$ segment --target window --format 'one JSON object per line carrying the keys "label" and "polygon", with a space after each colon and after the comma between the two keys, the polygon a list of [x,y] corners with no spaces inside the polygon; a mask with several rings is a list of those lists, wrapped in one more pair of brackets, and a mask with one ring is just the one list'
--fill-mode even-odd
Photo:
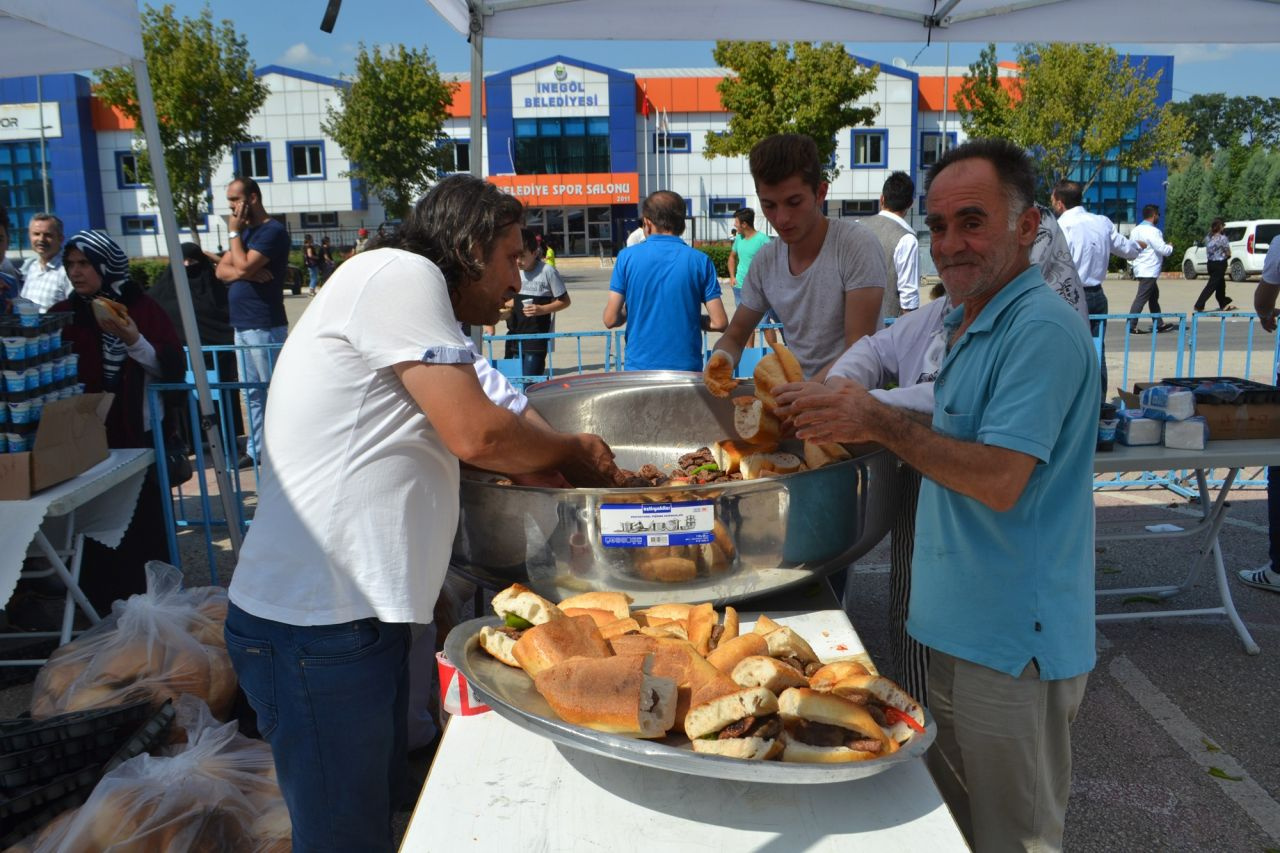
{"label": "window", "polygon": [[470,156],[470,139],[453,139],[448,144],[452,152],[446,160],[445,172],[466,173],[471,171]]}
{"label": "window", "polygon": [[732,218],[736,211],[746,206],[744,197],[738,198],[714,198],[710,199],[708,212],[710,217],[715,218]]}
{"label": "window", "polygon": [[241,177],[247,177],[262,182],[268,182],[272,180],[270,157],[270,148],[269,143],[254,143],[237,146],[235,150],[235,160],[236,174]]}
{"label": "window", "polygon": [[841,200],[840,214],[842,217],[853,216],[865,216],[874,215],[879,212],[880,206],[878,199],[860,199],[856,200]]}
{"label": "window", "polygon": [[853,130],[852,135],[852,160],[853,168],[882,168],[887,166],[887,130]]}
{"label": "window", "polygon": [[337,228],[339,223],[337,212],[326,212],[322,213],[301,213],[301,224],[303,229],[328,228]]}
{"label": "window", "polygon": [[562,118],[518,119],[514,123],[515,170],[517,174],[574,174],[611,172],[608,117],[566,117]]}
{"label": "window", "polygon": [[927,216],[926,201],[926,195],[922,194],[918,197],[918,212],[920,216]]}
{"label": "window", "polygon": [[141,180],[137,155],[132,151],[115,151],[117,182],[118,188],[122,189],[129,188],[140,188],[146,186]]}
{"label": "window", "polygon": [[691,151],[691,133],[675,133],[654,133],[654,151],[659,152],[679,153],[686,154]]}
{"label": "window", "polygon": [[940,132],[921,132],[920,137],[920,163],[922,167],[929,167],[935,164],[945,151],[957,146],[956,132],[948,132],[944,135]]}
{"label": "window", "polygon": [[325,178],[323,141],[288,142],[289,180],[321,180]]}
{"label": "window", "polygon": [[127,235],[156,234],[158,230],[157,217],[153,215],[126,215],[121,217],[121,225],[123,233]]}

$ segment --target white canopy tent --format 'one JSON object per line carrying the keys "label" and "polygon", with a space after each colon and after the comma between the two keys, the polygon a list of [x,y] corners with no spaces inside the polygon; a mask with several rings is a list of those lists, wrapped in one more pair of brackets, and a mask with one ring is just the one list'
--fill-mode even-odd
{"label": "white canopy tent", "polygon": [[[1093,0],[693,0],[427,0],[428,4],[472,43],[471,80],[483,80],[483,42],[486,37],[519,39],[698,40],[736,39],[769,41],[926,42],[1134,41],[1145,43],[1270,43],[1280,40],[1280,0]],[[482,140],[481,86],[471,86],[471,139]],[[479,174],[481,157],[471,157],[472,173]]]}
{"label": "white canopy tent", "polygon": [[[40,75],[129,64],[134,72],[148,150],[156,154],[162,150],[150,79],[145,60],[137,0],[0,0],[0,31],[6,43],[0,54],[0,77]],[[217,427],[194,310],[182,258],[168,177],[163,156],[152,157],[156,196],[177,291],[179,306],[198,394],[202,423],[211,447],[223,510],[227,519],[233,551],[238,553],[241,539],[238,521],[239,516],[227,471],[227,459]]]}

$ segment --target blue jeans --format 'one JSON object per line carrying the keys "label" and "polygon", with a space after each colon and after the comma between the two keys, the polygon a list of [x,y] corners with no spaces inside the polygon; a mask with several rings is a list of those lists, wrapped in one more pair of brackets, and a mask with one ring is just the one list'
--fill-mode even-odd
{"label": "blue jeans", "polygon": [[529,377],[533,377],[542,376],[545,372],[546,352],[530,352],[526,351],[521,355],[522,372],[522,376]]}
{"label": "blue jeans", "polygon": [[[1085,288],[1085,296],[1088,313],[1092,315],[1107,314],[1109,306],[1104,290],[1101,286],[1094,288]],[[1108,384],[1105,354],[1105,338],[1104,340],[1100,356],[1100,376],[1102,392],[1102,399],[1106,400],[1108,396]],[[1097,337],[1103,329],[1104,321],[1098,320],[1090,320],[1091,335]]]}
{"label": "blue jeans", "polygon": [[283,343],[287,335],[287,325],[266,329],[234,330],[234,344],[258,348],[238,351],[239,361],[240,381],[247,383],[262,383],[263,387],[246,389],[244,393],[249,419],[248,430],[249,436],[247,453],[255,460],[260,461],[263,436],[263,421],[267,397],[266,385],[270,380],[277,350],[264,348],[268,345]]}
{"label": "blue jeans", "polygon": [[316,291],[319,278],[319,271],[317,267],[313,266],[307,268],[309,276],[309,290],[313,293]]}
{"label": "blue jeans", "polygon": [[[1272,571],[1280,572],[1280,466],[1268,467],[1268,482],[1267,489],[1268,505],[1269,549],[1270,567]],[[1280,386],[1280,375],[1277,375],[1276,382]]]}
{"label": "blue jeans", "polygon": [[279,782],[292,821],[294,851],[380,852],[393,850],[390,821],[406,778],[409,626],[368,619],[326,626],[294,626],[255,617],[231,604],[224,629],[227,648],[241,686],[258,717],[258,728],[271,747]]}

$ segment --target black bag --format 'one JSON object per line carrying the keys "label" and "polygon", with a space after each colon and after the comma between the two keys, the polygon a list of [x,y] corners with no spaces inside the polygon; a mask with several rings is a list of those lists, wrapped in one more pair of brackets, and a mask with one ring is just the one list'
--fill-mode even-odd
{"label": "black bag", "polygon": [[176,434],[172,434],[166,442],[165,463],[170,488],[184,484],[193,477],[194,470],[189,458],[189,452],[182,438]]}

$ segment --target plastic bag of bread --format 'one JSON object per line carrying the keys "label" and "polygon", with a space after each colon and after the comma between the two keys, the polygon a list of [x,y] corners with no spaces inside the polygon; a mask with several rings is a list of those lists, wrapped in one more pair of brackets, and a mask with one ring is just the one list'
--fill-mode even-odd
{"label": "plastic bag of bread", "polygon": [[189,851],[247,851],[251,853],[287,853],[291,848],[289,818],[276,780],[269,746],[238,734],[236,723],[218,724],[201,701],[189,696],[178,701],[177,721],[188,729],[191,742],[162,756],[140,755],[105,775],[86,802],[69,818],[37,835],[31,853],[129,851],[133,853],[185,853]]}
{"label": "plastic bag of bread", "polygon": [[111,615],[77,639],[58,649],[39,672],[33,690],[31,716],[40,720],[56,714],[110,706],[147,699],[157,707],[166,700],[189,694],[204,699],[218,718],[225,718],[234,702],[237,682],[221,636],[227,605],[226,591],[215,587],[181,590],[182,574],[175,568],[160,562],[147,563],[147,592],[114,603]]}

